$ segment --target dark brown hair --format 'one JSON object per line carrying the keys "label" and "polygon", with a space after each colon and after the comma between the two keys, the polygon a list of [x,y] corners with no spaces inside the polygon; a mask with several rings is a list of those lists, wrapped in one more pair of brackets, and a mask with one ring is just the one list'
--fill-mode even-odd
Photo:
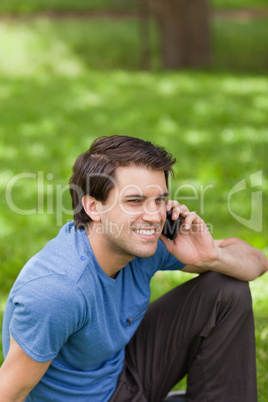
{"label": "dark brown hair", "polygon": [[177,160],[161,146],[157,146],[148,141],[133,137],[115,135],[113,136],[97,138],[92,144],[88,151],[78,156],[73,168],[73,173],[70,182],[70,191],[72,199],[72,205],[74,213],[74,223],[77,228],[84,228],[91,220],[84,210],[82,203],[82,197],[87,194],[104,203],[108,199],[109,191],[114,187],[115,181],[115,172],[118,167],[133,165],[139,166],[158,171],[164,171],[166,182],[168,187],[168,175],[173,173],[172,166]]}

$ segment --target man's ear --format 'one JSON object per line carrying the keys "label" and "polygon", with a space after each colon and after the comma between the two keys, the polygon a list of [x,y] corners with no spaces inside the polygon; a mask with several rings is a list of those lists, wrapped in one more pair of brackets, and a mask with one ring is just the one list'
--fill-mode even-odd
{"label": "man's ear", "polygon": [[101,220],[100,214],[98,208],[99,200],[98,202],[95,198],[88,195],[86,195],[82,197],[82,204],[85,211],[88,216],[95,222],[100,222]]}

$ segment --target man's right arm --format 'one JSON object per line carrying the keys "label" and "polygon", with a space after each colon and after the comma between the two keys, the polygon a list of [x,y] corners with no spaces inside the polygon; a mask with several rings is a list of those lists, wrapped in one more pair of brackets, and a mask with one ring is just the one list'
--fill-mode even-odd
{"label": "man's right arm", "polygon": [[4,362],[0,369],[0,402],[23,402],[31,391],[44,375],[48,368],[52,360],[44,363],[37,362],[28,356],[10,335],[10,347],[8,353]]}

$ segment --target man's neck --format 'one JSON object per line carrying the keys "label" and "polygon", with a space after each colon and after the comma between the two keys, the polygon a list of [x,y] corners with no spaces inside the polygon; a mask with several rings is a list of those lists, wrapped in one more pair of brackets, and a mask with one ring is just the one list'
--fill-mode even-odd
{"label": "man's neck", "polygon": [[126,266],[130,261],[134,259],[134,256],[126,255],[120,255],[112,250],[110,250],[104,242],[102,238],[97,234],[93,232],[94,234],[87,229],[86,228],[86,233],[91,246],[91,248],[98,263],[103,271],[110,277],[114,279],[116,278],[120,270]]}

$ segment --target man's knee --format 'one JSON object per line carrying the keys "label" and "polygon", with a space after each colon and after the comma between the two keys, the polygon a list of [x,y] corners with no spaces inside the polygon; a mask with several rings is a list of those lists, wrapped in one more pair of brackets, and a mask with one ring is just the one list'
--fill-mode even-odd
{"label": "man's knee", "polygon": [[226,304],[230,304],[234,307],[237,307],[245,311],[252,310],[252,300],[248,282],[244,281],[234,278],[218,273],[210,271],[204,274],[200,275],[201,282],[203,282],[203,285],[208,293],[210,293],[215,296],[216,294],[221,296],[221,303]]}
{"label": "man's knee", "polygon": [[248,283],[237,279],[213,272],[208,272],[199,276],[199,279],[202,291],[204,304],[209,312],[209,316],[201,332],[201,337],[206,337],[210,335],[212,330],[219,326],[221,334],[229,334],[229,330],[236,328],[237,331],[244,326],[248,321],[252,322],[252,301]]}

